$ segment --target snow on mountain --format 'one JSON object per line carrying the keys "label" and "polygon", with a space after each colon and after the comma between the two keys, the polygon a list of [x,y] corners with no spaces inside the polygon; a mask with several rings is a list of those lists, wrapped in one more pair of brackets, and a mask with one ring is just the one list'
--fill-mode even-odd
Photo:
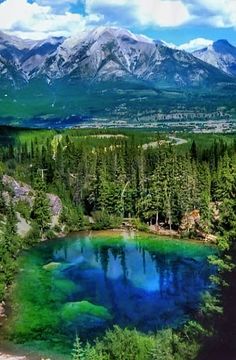
{"label": "snow on mountain", "polygon": [[[179,49],[172,48],[162,41],[155,41],[143,35],[136,35],[126,29],[114,27],[99,27],[92,30],[85,31],[66,39],[62,37],[57,38],[53,37],[42,41],[24,40],[0,33],[0,78],[8,79],[12,82],[15,78],[27,82],[34,78],[45,79],[49,82],[60,79],[67,81],[81,80],[92,81],[123,80],[139,80],[152,82],[159,86],[206,86],[220,82],[227,82],[232,80],[228,76],[214,67],[200,60],[195,56]],[[220,44],[214,43],[214,51],[220,47],[221,53],[229,59],[229,49],[230,44]],[[231,49],[230,57],[233,57],[233,50]]]}
{"label": "snow on mountain", "polygon": [[22,73],[21,76],[27,80],[29,73],[36,67],[40,66],[44,61],[45,57],[53,53],[57,48],[64,40],[64,38],[50,38],[45,40],[39,41],[21,39],[17,37],[8,35],[0,31],[0,55],[4,61],[13,67],[14,67],[17,72]]}
{"label": "snow on mountain", "polygon": [[222,73],[188,53],[177,49],[170,48],[161,41],[155,41],[141,35],[136,35],[125,29],[115,28],[100,27],[88,32],[84,32],[74,37],[67,39],[60,45],[55,53],[47,58],[41,68],[37,69],[34,76],[45,76],[50,79],[61,78],[66,77],[71,79],[88,80],[98,80],[127,79],[132,78],[157,82],[161,85],[175,85],[179,86],[207,84],[213,81],[226,81],[227,79]]}
{"label": "snow on mountain", "polygon": [[43,63],[46,57],[50,56],[51,54],[55,52],[60,45],[65,39],[62,37],[52,37],[45,40],[35,42],[31,48],[27,51],[21,59],[21,67],[25,74],[29,77],[34,69],[40,67]]}
{"label": "snow on mountain", "polygon": [[198,58],[210,64],[223,71],[229,75],[236,76],[236,48],[232,45],[226,40],[218,40],[211,45],[207,47],[197,51],[193,52],[193,55]]}

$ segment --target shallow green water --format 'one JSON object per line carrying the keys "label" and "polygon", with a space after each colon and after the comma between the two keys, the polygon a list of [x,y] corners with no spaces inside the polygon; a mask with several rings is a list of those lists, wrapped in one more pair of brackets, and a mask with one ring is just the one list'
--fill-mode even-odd
{"label": "shallow green water", "polygon": [[12,292],[10,302],[13,309],[5,331],[9,339],[29,349],[34,349],[36,352],[50,354],[52,350],[55,353],[69,354],[76,333],[84,340],[91,340],[100,335],[108,328],[115,324],[125,327],[134,327],[143,332],[153,332],[167,326],[176,327],[180,325],[190,317],[199,305],[201,293],[210,287],[209,276],[213,271],[207,261],[207,256],[214,252],[214,248],[184,241],[159,238],[145,234],[122,234],[111,232],[102,232],[98,233],[72,235],[66,238],[43,243],[23,254],[20,260],[20,271],[17,277]]}

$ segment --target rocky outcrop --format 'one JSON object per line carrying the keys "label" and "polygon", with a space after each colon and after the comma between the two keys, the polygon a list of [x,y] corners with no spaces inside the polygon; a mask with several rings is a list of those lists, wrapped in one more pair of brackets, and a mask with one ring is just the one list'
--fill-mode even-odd
{"label": "rocky outcrop", "polygon": [[52,194],[47,194],[48,197],[51,210],[52,216],[57,216],[61,214],[63,206],[62,205],[61,199],[56,195]]}
{"label": "rocky outcrop", "polygon": [[34,192],[31,186],[28,185],[19,181],[17,181],[13,178],[9,176],[5,175],[3,175],[2,182],[6,189],[4,197],[7,198],[7,196],[12,195],[8,192],[12,192],[13,197],[12,198],[13,202],[23,201],[27,202],[31,206],[33,206],[33,198]]}
{"label": "rocky outcrop", "polygon": [[192,211],[185,214],[183,217],[179,228],[180,232],[190,232],[190,231],[195,229],[197,225],[199,225],[201,217],[200,216],[200,211],[196,209]]}
{"label": "rocky outcrop", "polygon": [[[217,241],[217,237],[213,234],[209,233],[207,229],[208,227],[201,220],[200,210],[196,209],[192,211],[187,213],[183,216],[179,229],[179,231],[182,235],[189,234],[191,232],[198,238],[203,240],[207,242],[216,243]],[[215,203],[211,203],[210,206],[212,213],[213,220],[215,220],[219,218],[219,211],[217,206]]]}
{"label": "rocky outcrop", "polygon": [[[20,181],[17,181],[13,178],[9,176],[5,175],[3,175],[2,182],[6,189],[3,194],[6,202],[9,203],[10,199],[12,199],[13,203],[17,203],[18,201],[22,201],[27,202],[32,208],[34,201],[35,192],[34,190],[31,186]],[[62,210],[63,206],[61,200],[57,195],[52,194],[48,193],[47,196],[48,197],[52,216],[59,216]]]}

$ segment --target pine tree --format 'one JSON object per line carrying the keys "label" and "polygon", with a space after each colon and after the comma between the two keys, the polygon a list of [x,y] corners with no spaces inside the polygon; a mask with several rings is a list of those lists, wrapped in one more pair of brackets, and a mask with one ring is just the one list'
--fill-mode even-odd
{"label": "pine tree", "polygon": [[72,360],[86,360],[85,354],[85,350],[79,337],[77,335],[76,338],[73,349],[72,354]]}
{"label": "pine tree", "polygon": [[49,200],[47,197],[46,192],[45,183],[38,176],[35,181],[35,194],[34,203],[32,211],[32,217],[37,223],[40,229],[41,237],[45,231],[49,226],[51,219]]}

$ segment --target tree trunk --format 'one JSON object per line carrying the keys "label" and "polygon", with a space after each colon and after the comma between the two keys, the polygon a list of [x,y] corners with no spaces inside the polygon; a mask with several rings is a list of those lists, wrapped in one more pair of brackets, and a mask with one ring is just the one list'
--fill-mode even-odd
{"label": "tree trunk", "polygon": [[156,217],[156,228],[160,227],[159,226],[159,213],[157,210]]}

